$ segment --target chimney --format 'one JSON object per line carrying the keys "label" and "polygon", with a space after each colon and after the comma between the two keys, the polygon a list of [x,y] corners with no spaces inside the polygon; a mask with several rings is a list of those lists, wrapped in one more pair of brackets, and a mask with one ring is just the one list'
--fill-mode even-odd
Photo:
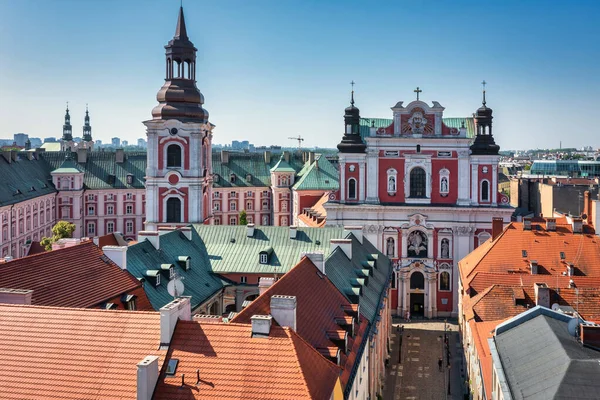
{"label": "chimney", "polygon": [[295,239],[297,235],[297,226],[293,225],[292,224],[289,228],[289,238],[291,239]]}
{"label": "chimney", "polygon": [[2,153],[2,155],[9,164],[12,162],[12,159],[10,150],[3,150]]}
{"label": "chimney", "polygon": [[308,164],[311,165],[312,165],[315,160],[315,153],[311,151],[311,152],[308,153]]}
{"label": "chimney", "polygon": [[352,233],[361,244],[363,243],[363,228],[360,226],[344,226],[344,230],[345,230],[344,234],[346,235],[348,233]]}
{"label": "chimney", "polygon": [[296,315],[297,303],[296,296],[273,295],[270,300],[270,311],[272,316],[279,325],[283,327],[289,327],[296,332]]}
{"label": "chimney", "polygon": [[16,289],[0,288],[0,303],[12,304],[16,304],[31,305],[31,301],[33,290],[23,289]]}
{"label": "chimney", "polygon": [[326,275],[324,257],[324,253],[322,252],[311,252],[309,253],[303,253],[302,252],[301,257],[306,257],[311,260],[311,261],[318,269],[323,275]]}
{"label": "chimney", "polygon": [[503,226],[504,222],[503,223],[503,218],[499,217],[493,217],[492,220],[492,241],[493,241],[501,234],[503,230]]}
{"label": "chimney", "polygon": [[115,158],[115,162],[120,164],[124,163],[125,159],[125,156],[124,149],[120,148],[118,149],[116,149]]}
{"label": "chimney", "polygon": [[531,224],[532,218],[530,217],[527,217],[523,218],[523,230],[530,230],[532,229]]}
{"label": "chimney", "polygon": [[331,252],[332,252],[337,248],[339,247],[346,255],[349,259],[352,259],[352,240],[350,239],[331,239],[330,242],[331,248]]}
{"label": "chimney", "polygon": [[10,153],[10,155],[13,161],[17,161],[18,157],[18,151],[14,150],[11,150]]}
{"label": "chimney", "polygon": [[556,231],[556,218],[552,218],[554,217],[550,218],[545,218],[546,222],[546,231]]}
{"label": "chimney", "polygon": [[535,301],[536,306],[542,306],[550,309],[550,292],[547,284],[543,283],[534,283]]}
{"label": "chimney", "polygon": [[581,218],[577,217],[573,217],[572,220],[572,225],[573,233],[582,233],[583,227],[583,223]]}
{"label": "chimney", "polygon": [[252,338],[265,338],[269,336],[272,322],[272,316],[268,315],[253,315],[251,318]]}
{"label": "chimney", "polygon": [[290,153],[289,151],[285,151],[284,150],[283,155],[285,162],[289,163],[290,161]]}
{"label": "chimney", "polygon": [[574,264],[572,263],[568,263],[566,267],[567,271],[567,276],[573,276],[574,272]]}
{"label": "chimney", "polygon": [[269,151],[265,151],[264,154],[264,160],[265,164],[270,164],[271,162],[271,152]]}
{"label": "chimney", "polygon": [[248,224],[247,225],[247,237],[254,237],[255,229],[255,225],[254,223],[250,223]]}
{"label": "chimney", "polygon": [[83,148],[78,148],[77,151],[77,162],[80,163],[86,163],[87,159],[87,149]]}
{"label": "chimney", "polygon": [[266,291],[274,284],[275,280],[275,278],[271,277],[261,277],[260,276],[258,285],[259,289],[259,295],[261,295]]}
{"label": "chimney", "polygon": [[534,275],[538,274],[538,264],[536,260],[531,260],[530,263],[531,274]]}
{"label": "chimney", "polygon": [[600,326],[594,325],[580,324],[580,340],[583,345],[584,346],[592,348],[596,350],[600,350]]}
{"label": "chimney", "polygon": [[159,375],[158,363],[159,357],[157,356],[147,356],[142,361],[137,364],[137,400],[151,400]]}
{"label": "chimney", "polygon": [[182,227],[178,229],[184,234],[186,238],[190,241],[192,240],[192,228],[190,227]]}
{"label": "chimney", "polygon": [[221,153],[221,164],[228,164],[229,160],[229,152],[225,150],[222,150]]}
{"label": "chimney", "polygon": [[377,135],[377,129],[374,125],[374,121],[373,121],[369,130],[369,133],[371,137],[373,137]]}
{"label": "chimney", "polygon": [[138,242],[142,242],[145,238],[146,239],[158,250],[160,249],[160,245],[159,232],[157,231],[139,231],[138,234]]}
{"label": "chimney", "polygon": [[160,345],[168,347],[170,343],[176,325],[178,320],[179,319],[187,321],[191,320],[191,311],[190,296],[182,296],[160,308]]}
{"label": "chimney", "polygon": [[584,193],[584,199],[583,210],[583,214],[584,214],[586,219],[588,219],[589,215],[590,207],[590,191],[588,190],[587,189]]}
{"label": "chimney", "polygon": [[33,152],[29,151],[26,152],[27,158],[29,161],[33,160],[34,156],[33,158]]}
{"label": "chimney", "polygon": [[106,256],[110,259],[122,269],[125,270],[127,269],[127,246],[103,246],[102,250],[105,256]]}

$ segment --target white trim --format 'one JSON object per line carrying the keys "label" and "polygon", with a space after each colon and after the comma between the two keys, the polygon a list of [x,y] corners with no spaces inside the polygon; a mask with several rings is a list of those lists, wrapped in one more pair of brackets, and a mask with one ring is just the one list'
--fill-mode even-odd
{"label": "white trim", "polygon": [[169,194],[163,197],[163,217],[161,222],[163,223],[167,223],[167,200],[170,198],[178,198],[180,201],[181,212],[180,217],[181,215],[181,220],[179,223],[185,222],[184,219],[185,219],[184,206],[184,198],[180,194],[176,193],[172,194]]}
{"label": "white trim", "polygon": [[[439,184],[438,189],[439,187],[439,192],[441,195],[445,195],[449,194],[450,190],[450,172],[448,169],[444,168],[439,171]],[[446,181],[446,190],[444,191],[442,187],[442,183],[445,177]]]}
{"label": "white trim", "polygon": [[[479,184],[479,201],[482,203],[487,203],[491,202],[491,185],[488,179],[482,179]],[[483,187],[483,183],[487,182],[488,189],[487,191],[487,195],[488,197],[485,201],[483,198],[483,192],[484,194]]]}
{"label": "white trim", "polygon": [[[397,174],[398,176],[397,170],[393,168],[389,168],[386,172],[387,177],[386,182],[386,188],[388,195],[393,195],[397,193],[398,185]],[[390,185],[390,180],[393,179],[393,186]]]}
{"label": "white trim", "polygon": [[[185,162],[185,149],[183,145],[177,141],[171,140],[170,141],[166,141],[163,145],[163,158],[164,164],[162,169],[165,170],[175,170],[179,169],[184,170]],[[170,145],[176,145],[180,147],[181,155],[181,165],[178,167],[169,167],[167,166],[168,162],[167,158],[168,154],[167,150]]]}
{"label": "white trim", "polygon": [[[357,181],[354,177],[350,177],[347,181],[348,181],[347,195],[347,199],[350,200],[357,200],[358,196],[357,195],[358,188]],[[354,196],[351,197],[350,194],[350,182],[353,181],[354,181]]]}

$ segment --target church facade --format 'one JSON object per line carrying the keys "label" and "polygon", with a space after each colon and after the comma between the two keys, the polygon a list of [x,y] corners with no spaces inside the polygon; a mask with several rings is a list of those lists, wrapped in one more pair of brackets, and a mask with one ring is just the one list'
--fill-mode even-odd
{"label": "church facade", "polygon": [[339,146],[339,176],[340,188],[325,205],[328,225],[354,225],[363,226],[365,236],[385,254],[394,260],[395,276],[393,280],[391,306],[397,315],[422,315],[428,318],[458,315],[458,261],[491,236],[492,218],[498,217],[508,224],[513,211],[506,197],[497,191],[499,149],[492,136],[492,110],[486,106],[484,90],[483,104],[472,118],[444,118],[444,107],[434,100],[431,105],[418,99],[405,105],[402,101],[393,106],[391,119],[362,119],[352,97],[351,106],[345,110],[345,133]]}

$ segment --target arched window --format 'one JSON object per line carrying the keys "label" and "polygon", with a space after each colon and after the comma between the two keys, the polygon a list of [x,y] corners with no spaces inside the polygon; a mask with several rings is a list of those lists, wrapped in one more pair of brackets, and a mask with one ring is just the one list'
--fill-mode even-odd
{"label": "arched window", "polygon": [[450,291],[450,276],[449,272],[445,271],[444,271],[440,273],[439,278],[439,290],[442,291]]}
{"label": "arched window", "polygon": [[483,180],[481,183],[481,201],[485,202],[489,201],[490,196],[489,191],[489,183],[487,180]]}
{"label": "arched window", "polygon": [[182,160],[181,151],[181,147],[175,144],[172,144],[167,147],[167,167],[181,167]]}
{"label": "arched window", "polygon": [[426,198],[426,174],[423,168],[416,167],[411,170],[410,175],[410,198]]}
{"label": "arched window", "polygon": [[410,289],[424,289],[424,277],[422,273],[418,271],[414,271],[410,277]]}
{"label": "arched window", "polygon": [[178,198],[172,197],[167,200],[166,204],[167,208],[167,217],[166,222],[170,222],[177,223],[181,222],[181,200]]}
{"label": "arched window", "polygon": [[356,199],[356,181],[354,178],[350,178],[348,181],[348,198],[351,199]]}

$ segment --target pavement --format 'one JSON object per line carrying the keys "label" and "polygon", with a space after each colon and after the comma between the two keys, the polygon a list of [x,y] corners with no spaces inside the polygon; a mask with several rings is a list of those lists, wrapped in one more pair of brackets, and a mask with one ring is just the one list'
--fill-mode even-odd
{"label": "pavement", "polygon": [[[449,346],[449,358],[444,341],[444,321],[434,320],[423,320],[407,322],[395,318],[393,322],[393,331],[391,337],[392,347],[391,358],[386,371],[386,379],[383,399],[388,400],[434,400],[445,399],[460,400],[464,399],[464,371],[462,357],[462,351],[456,321],[446,323]],[[441,372],[438,364],[440,357],[443,357],[443,367]]]}

